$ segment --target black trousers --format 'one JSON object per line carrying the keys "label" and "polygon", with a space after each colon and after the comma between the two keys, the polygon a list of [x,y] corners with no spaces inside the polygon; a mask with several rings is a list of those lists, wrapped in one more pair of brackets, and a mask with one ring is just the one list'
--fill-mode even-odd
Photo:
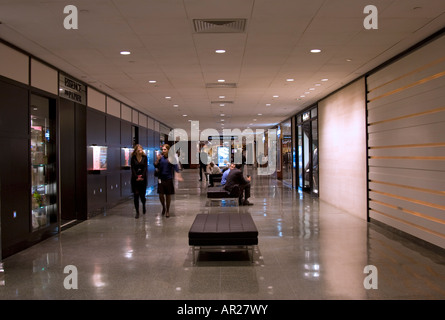
{"label": "black trousers", "polygon": [[201,166],[200,164],[199,172],[200,180],[202,180],[202,174],[204,171],[204,175],[207,181],[207,175],[205,174],[206,170],[206,166]]}
{"label": "black trousers", "polygon": [[251,197],[250,196],[251,184],[249,183],[246,184],[238,186],[240,187],[240,192],[239,201],[241,202],[243,198],[243,192],[244,194],[244,200],[246,200]]}
{"label": "black trousers", "polygon": [[[239,201],[240,203],[250,198],[250,194],[251,186],[250,182],[245,184],[239,185],[235,185],[231,188],[229,189],[223,188],[226,190],[230,192],[230,193],[234,192],[234,188],[237,187],[239,187]],[[243,193],[244,195],[244,200],[243,199]]]}
{"label": "black trousers", "polygon": [[146,193],[146,185],[144,181],[140,182],[136,182],[133,188],[134,200],[134,205],[137,212],[139,211],[139,200],[140,198],[143,208],[145,207],[146,199],[145,197]]}

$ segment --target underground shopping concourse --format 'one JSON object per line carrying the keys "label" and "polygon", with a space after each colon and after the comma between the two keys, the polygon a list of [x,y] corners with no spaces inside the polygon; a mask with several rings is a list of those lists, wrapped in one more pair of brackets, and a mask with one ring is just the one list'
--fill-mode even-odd
{"label": "underground shopping concourse", "polygon": [[[82,1],[0,0],[0,308],[19,301],[59,300],[76,302],[112,300],[120,303],[104,306],[108,311],[137,305],[138,310],[162,309],[168,319],[200,318],[217,319],[241,314],[259,319],[277,319],[279,315],[319,307],[310,303],[391,301],[430,302],[445,300],[445,6],[444,0],[118,0]],[[414,306],[407,304],[390,309],[396,316]],[[44,306],[31,304],[28,311],[40,313]],[[334,314],[350,307],[341,308],[328,304]],[[74,304],[73,313],[85,310]]]}

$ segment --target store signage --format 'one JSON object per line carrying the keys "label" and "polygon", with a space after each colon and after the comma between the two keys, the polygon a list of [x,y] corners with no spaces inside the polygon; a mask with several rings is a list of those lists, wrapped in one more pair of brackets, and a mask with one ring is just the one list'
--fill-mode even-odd
{"label": "store signage", "polygon": [[86,86],[81,83],[66,76],[60,73],[59,78],[59,96],[73,101],[82,104],[86,105]]}

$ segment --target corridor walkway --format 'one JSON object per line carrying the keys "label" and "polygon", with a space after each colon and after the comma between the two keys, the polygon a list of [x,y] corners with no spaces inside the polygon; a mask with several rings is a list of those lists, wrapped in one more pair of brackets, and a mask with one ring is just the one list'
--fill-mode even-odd
{"label": "corridor walkway", "polygon": [[[251,206],[238,207],[235,201],[210,200],[206,198],[206,181],[200,182],[197,169],[183,170],[184,181],[177,184],[177,192],[172,202],[171,217],[167,219],[160,215],[161,210],[156,191],[148,195],[147,214],[136,220],[134,216],[133,202],[129,200],[89,220],[80,223],[47,240],[3,260],[3,270],[0,274],[0,299],[69,299],[96,300],[100,299],[197,300],[275,300],[342,299],[350,300],[383,299],[445,299],[445,258],[443,251],[427,248],[376,225],[357,218],[306,194],[301,194],[284,186],[274,178],[258,176],[249,168],[253,176]],[[253,265],[245,251],[204,252],[197,257],[197,263],[193,264],[192,251],[188,244],[188,231],[197,213],[250,212],[259,230],[259,244],[254,251]],[[64,273],[65,266],[74,266],[77,270],[77,289],[66,289],[64,285],[69,273]],[[364,273],[365,266],[374,266],[378,272],[372,280],[366,278],[372,274]]]}

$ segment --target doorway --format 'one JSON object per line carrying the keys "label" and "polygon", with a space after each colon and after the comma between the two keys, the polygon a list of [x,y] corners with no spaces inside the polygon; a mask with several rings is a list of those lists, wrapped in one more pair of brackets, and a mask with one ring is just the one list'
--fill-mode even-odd
{"label": "doorway", "polygon": [[296,135],[298,138],[298,180],[297,185],[299,190],[310,193],[313,195],[318,196],[319,190],[318,147],[318,124],[317,109],[315,106],[314,108],[296,116],[297,130]]}
{"label": "doorway", "polygon": [[56,157],[56,100],[32,94],[30,100],[30,137],[31,177],[31,192],[32,206],[31,211],[32,231],[36,231],[48,227],[53,223],[57,223],[58,218],[57,213],[57,180]]}

